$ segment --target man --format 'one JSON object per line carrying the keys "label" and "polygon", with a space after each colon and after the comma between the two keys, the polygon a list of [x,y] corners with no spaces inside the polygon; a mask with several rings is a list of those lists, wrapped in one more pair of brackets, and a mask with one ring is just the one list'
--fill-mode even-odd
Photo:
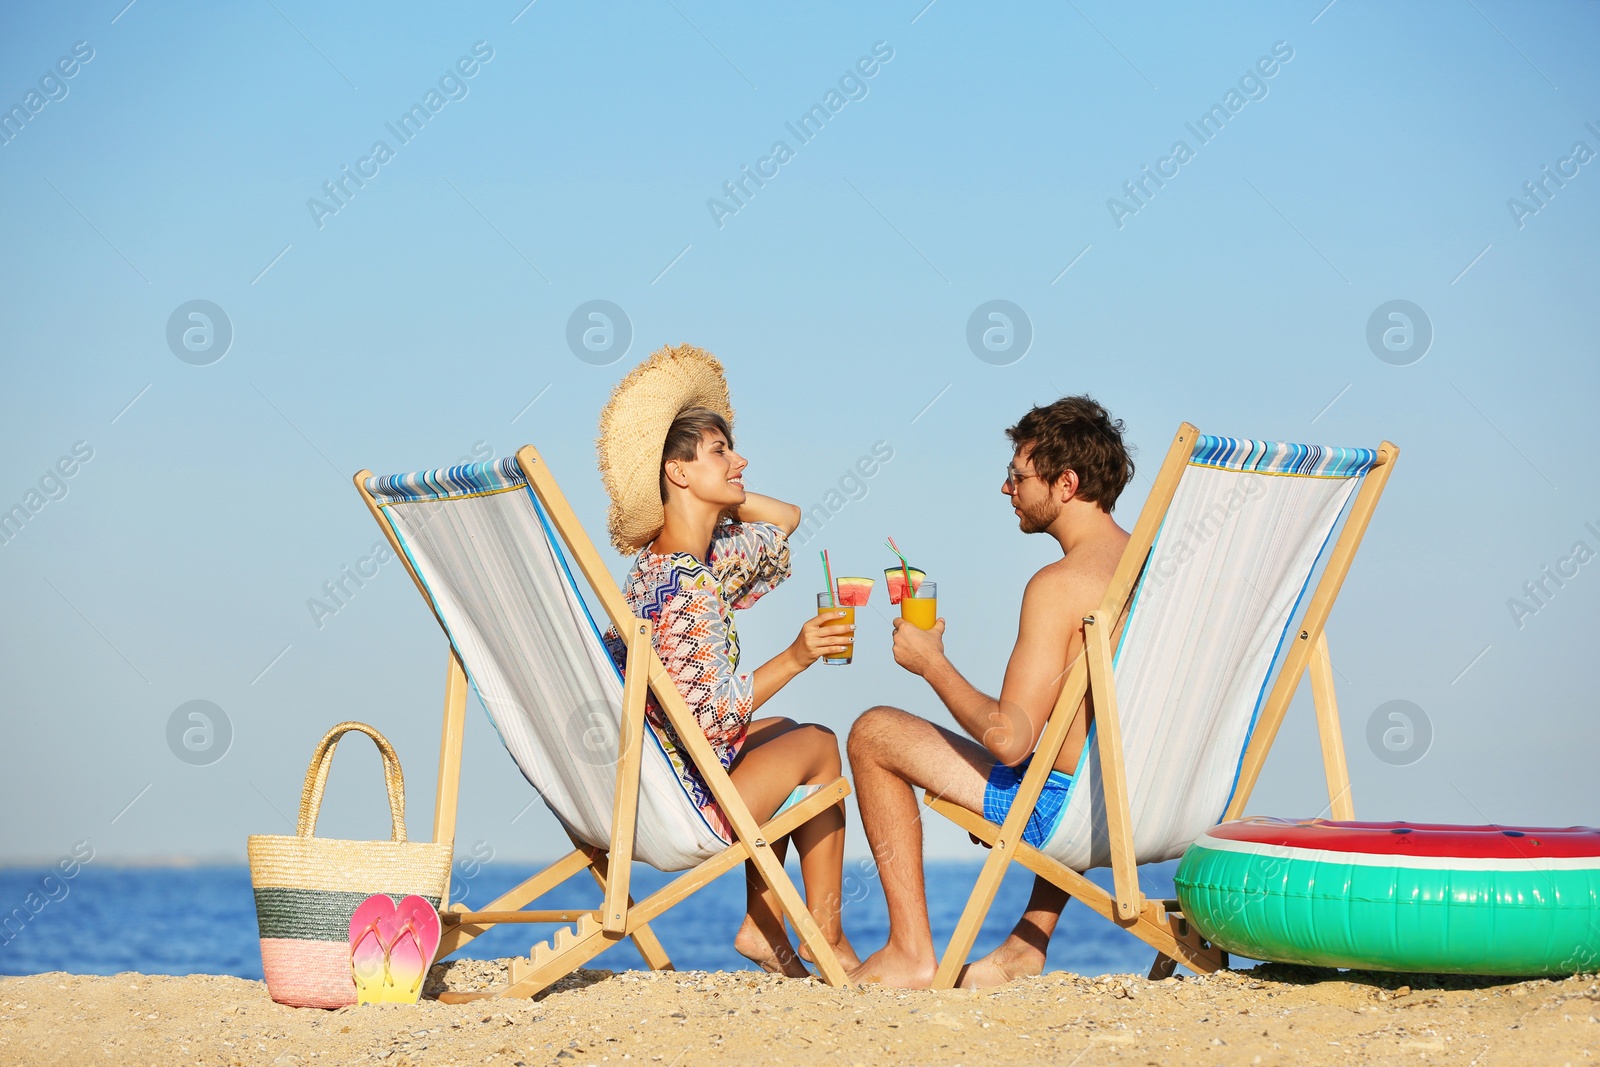
{"label": "man", "polygon": [[[1006,431],[1015,451],[1001,490],[1009,498],[1023,533],[1049,533],[1060,545],[1064,556],[1036,573],[1025,588],[1017,638],[997,700],[972,686],[944,656],[944,619],[926,632],[895,618],[894,655],[899,665],[926,679],[966,736],[889,706],[869,709],[853,726],[847,745],[859,808],[886,897],[890,923],[889,941],[854,973],[857,980],[910,988],[927,988],[937,968],[926,903],[918,790],[928,789],[995,822],[1003,821],[1070,667],[1084,649],[1082,618],[1098,607],[1130,536],[1109,514],[1135,469],[1122,440],[1123,424],[1088,396],[1073,396],[1033,409]],[[1043,971],[1047,943],[1068,897],[1051,883],[1037,878],[1028,907],[1006,942],[963,972],[961,985],[981,988]],[[1023,837],[1040,847],[1054,831],[1088,732],[1089,718],[1082,707]]]}

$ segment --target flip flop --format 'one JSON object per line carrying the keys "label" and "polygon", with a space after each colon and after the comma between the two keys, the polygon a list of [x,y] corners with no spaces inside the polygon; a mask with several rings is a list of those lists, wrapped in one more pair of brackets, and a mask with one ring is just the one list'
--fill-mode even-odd
{"label": "flip flop", "polygon": [[442,934],[442,929],[437,909],[425,899],[415,895],[404,897],[397,907],[395,915],[396,933],[390,947],[388,959],[388,1000],[415,1003],[420,999],[423,983],[438,951]]}
{"label": "flip flop", "polygon": [[363,901],[352,915],[349,931],[352,970],[359,1004],[384,1002],[388,997],[388,957],[397,932],[396,907],[391,898],[383,894],[376,894]]}

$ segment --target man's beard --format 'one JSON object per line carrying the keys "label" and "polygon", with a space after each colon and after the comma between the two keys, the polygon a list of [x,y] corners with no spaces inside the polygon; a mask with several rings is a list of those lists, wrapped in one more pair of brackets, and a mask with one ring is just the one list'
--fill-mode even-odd
{"label": "man's beard", "polygon": [[1048,500],[1038,507],[1029,507],[1019,503],[1015,504],[1020,516],[1020,528],[1023,533],[1030,534],[1044,532],[1053,523],[1060,513],[1060,504],[1053,500]]}

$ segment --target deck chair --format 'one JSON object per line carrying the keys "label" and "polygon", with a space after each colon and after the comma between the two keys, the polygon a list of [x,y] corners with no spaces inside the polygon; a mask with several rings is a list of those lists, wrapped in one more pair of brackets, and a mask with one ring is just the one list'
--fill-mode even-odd
{"label": "deck chair", "polygon": [[[486,996],[532,996],[627,936],[652,968],[671,969],[669,958],[647,924],[744,860],[751,860],[830,985],[846,984],[846,974],[769,845],[849,795],[842,777],[758,826],[652,647],[650,623],[634,617],[548,468],[531,445],[511,459],[379,478],[364,470],[354,477],[357,488],[450,640],[433,840],[454,840],[467,693],[470,679],[518,767],[573,840],[575,850],[477,911],[441,900],[441,960],[496,925],[507,923],[569,923],[512,965],[506,986],[485,993],[443,993],[439,999],[454,1002]],[[723,838],[686,793],[664,747],[645,718],[646,692],[652,692],[732,829],[732,840]],[[539,911],[527,905],[585,870],[601,885],[604,903],[596,910]],[[625,670],[619,673],[573,576],[574,562],[626,646]],[[639,902],[628,893],[632,860],[684,874]]]}
{"label": "deck chair", "polygon": [[[1148,900],[1140,891],[1136,866],[1176,858],[1204,831],[1241,814],[1302,675],[1309,671],[1333,819],[1354,818],[1324,625],[1399,452],[1389,441],[1370,451],[1207,437],[1185,422],[1174,437],[1103,601],[1084,621],[1085,653],[1072,664],[1010,811],[1000,826],[930,793],[924,802],[992,848],[935,977],[935,988],[951,988],[964,965],[1008,865],[1015,860],[1158,950],[1151,977],[1169,975],[1178,963],[1205,974],[1226,966],[1226,957],[1187,922],[1176,900]],[[1057,829],[1037,850],[1021,837],[1064,742],[1073,735],[1086,740]],[[1096,886],[1081,872],[1106,865],[1112,869],[1114,893]]]}

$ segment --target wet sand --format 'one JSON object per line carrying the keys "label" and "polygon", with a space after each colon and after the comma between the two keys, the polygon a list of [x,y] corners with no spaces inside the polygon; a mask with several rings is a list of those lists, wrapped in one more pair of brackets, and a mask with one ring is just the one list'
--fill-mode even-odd
{"label": "wet sand", "polygon": [[[0,980],[0,1062],[7,1065],[346,1064],[500,1064],[509,1067],[596,1064],[969,1064],[1296,1064],[1594,1064],[1600,1049],[1600,983],[1593,977],[1517,982],[1419,975],[1355,974],[1266,965],[1251,971],[1151,982],[1133,975],[1086,978],[1060,972],[987,991],[908,992],[872,987],[833,990],[814,980],[787,980],[754,973],[580,971],[533,1000],[354,1007],[331,1012],[273,1004],[260,982],[220,976],[78,976],[56,973]],[[499,962],[462,961],[436,967],[429,988],[481,989],[504,979]]]}

